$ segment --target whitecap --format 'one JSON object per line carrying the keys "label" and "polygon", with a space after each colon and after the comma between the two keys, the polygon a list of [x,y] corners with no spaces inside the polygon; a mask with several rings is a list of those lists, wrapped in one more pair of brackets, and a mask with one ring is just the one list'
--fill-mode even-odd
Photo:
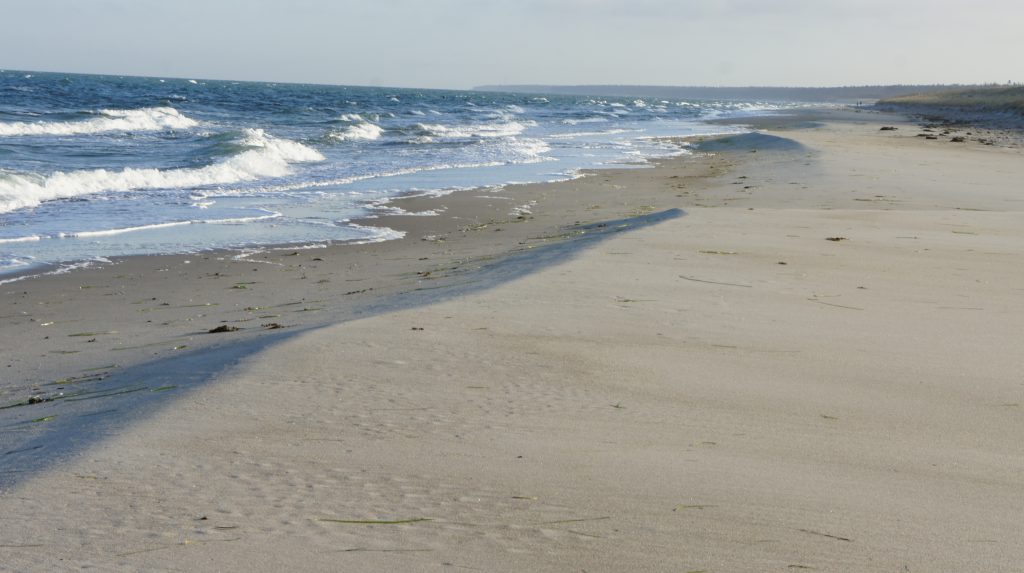
{"label": "whitecap", "polygon": [[595,131],[573,132],[560,134],[550,135],[549,139],[569,139],[581,137],[591,137],[600,136],[615,135],[625,133],[638,132],[641,130],[619,129],[610,129],[605,131]]}
{"label": "whitecap", "polygon": [[0,238],[0,244],[19,243],[34,242],[38,242],[43,238],[38,235],[30,235],[32,236],[27,236],[8,238]]}
{"label": "whitecap", "polygon": [[0,213],[36,206],[45,201],[106,192],[121,192],[145,189],[177,189],[229,184],[266,178],[281,177],[292,173],[288,165],[295,163],[323,161],[325,157],[314,149],[297,142],[268,135],[261,129],[246,129],[239,143],[247,149],[223,161],[199,168],[186,168],[162,170],[153,168],[127,168],[117,171],[102,169],[54,173],[46,177],[36,174],[16,173],[0,170]]}
{"label": "whitecap", "polygon": [[182,114],[173,107],[152,107],[132,110],[106,109],[96,112],[100,117],[88,120],[69,122],[22,122],[0,123],[0,136],[53,135],[76,135],[112,132],[124,132],[128,133],[174,129],[187,129],[197,126],[198,122]]}
{"label": "whitecap", "polygon": [[568,125],[577,125],[583,123],[605,123],[609,121],[606,117],[591,117],[589,118],[571,119],[566,119],[562,120],[562,123]]}
{"label": "whitecap", "polygon": [[331,132],[328,136],[333,139],[340,141],[369,140],[374,140],[379,139],[384,132],[384,129],[372,123],[366,122],[361,122],[347,127],[342,130]]}
{"label": "whitecap", "polygon": [[413,126],[420,136],[450,139],[487,138],[509,137],[521,134],[529,125],[535,125],[535,122],[513,122],[445,126],[441,124],[430,124],[418,123]]}

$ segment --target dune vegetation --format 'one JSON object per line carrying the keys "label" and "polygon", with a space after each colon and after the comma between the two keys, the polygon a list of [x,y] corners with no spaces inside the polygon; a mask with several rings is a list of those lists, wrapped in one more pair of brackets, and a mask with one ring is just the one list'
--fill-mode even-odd
{"label": "dune vegetation", "polygon": [[1013,112],[1024,116],[1024,85],[1012,85],[1010,86],[992,86],[905,95],[880,100],[878,104],[884,106],[930,108],[957,108],[963,111],[996,112]]}

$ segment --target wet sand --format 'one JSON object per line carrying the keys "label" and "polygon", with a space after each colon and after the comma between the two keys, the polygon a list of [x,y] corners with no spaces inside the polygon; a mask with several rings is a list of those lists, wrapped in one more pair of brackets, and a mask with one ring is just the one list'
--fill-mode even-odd
{"label": "wet sand", "polygon": [[[1021,150],[917,137],[918,126],[894,116],[833,111],[771,120],[762,133],[707,141],[696,156],[664,161],[655,169],[603,171],[577,181],[406,201],[407,211],[446,208],[442,217],[404,217],[380,221],[409,231],[403,241],[311,251],[280,251],[237,262],[227,255],[129,258],[111,267],[3,285],[5,385],[4,403],[95,387],[98,393],[1,410],[6,429],[0,468],[0,561],[16,571],[92,567],[108,570],[450,570],[915,571],[1014,570],[1024,557],[1019,518],[1024,513],[1020,334],[1024,312],[1024,233],[1020,226]],[[520,220],[512,209],[533,202],[530,214]],[[222,324],[242,330],[208,334]]]}

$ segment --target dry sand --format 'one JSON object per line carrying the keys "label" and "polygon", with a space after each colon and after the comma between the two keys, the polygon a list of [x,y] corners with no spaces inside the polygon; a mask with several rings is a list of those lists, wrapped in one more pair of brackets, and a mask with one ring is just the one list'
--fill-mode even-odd
{"label": "dry sand", "polygon": [[[100,371],[130,390],[131,382],[146,388],[97,400],[2,409],[15,452],[1,456],[0,569],[42,571],[91,567],[103,571],[1019,571],[1024,562],[1024,158],[1020,150],[915,137],[918,129],[896,118],[839,112],[771,121],[772,131],[706,143],[713,156],[664,161],[657,169],[613,171],[558,185],[509,189],[516,201],[535,200],[534,219],[500,225],[526,237],[459,226],[368,248],[357,254],[276,253],[274,288],[231,289],[250,265],[216,258],[189,262],[233,270],[225,281],[156,279],[148,264],[195,274],[179,257],[130,259],[113,268],[21,285],[34,313],[59,297],[65,313],[92,303],[106,336],[155,341],[168,334],[141,319],[106,316],[100,310],[113,298],[129,301],[143,292],[103,298],[96,288],[69,292],[77,280],[154,291],[177,338],[217,336],[198,334],[259,304],[225,298],[243,291],[268,307],[303,297],[322,310],[257,320],[295,321],[295,327],[154,363],[132,349],[130,367]],[[48,380],[53,356],[79,371],[105,365],[117,342],[81,354],[49,356],[8,369]],[[345,276],[376,285],[389,295],[362,307],[343,299]],[[664,213],[660,218],[565,231],[565,223]],[[349,321],[300,331],[299,316]],[[70,429],[99,428],[61,450]],[[512,249],[525,251],[496,265],[481,261]],[[414,237],[447,232],[444,244]]]}

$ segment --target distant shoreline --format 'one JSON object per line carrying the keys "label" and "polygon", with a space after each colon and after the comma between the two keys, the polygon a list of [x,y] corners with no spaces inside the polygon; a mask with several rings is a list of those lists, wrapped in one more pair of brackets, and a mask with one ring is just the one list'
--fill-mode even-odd
{"label": "distant shoreline", "polygon": [[878,100],[907,95],[946,91],[954,89],[977,87],[958,85],[887,85],[820,87],[743,86],[737,87],[709,86],[656,86],[634,85],[566,85],[562,86],[531,84],[527,85],[488,85],[473,87],[475,91],[615,97],[669,98],[707,100],[744,100],[751,99],[789,101],[813,103],[873,103]]}

